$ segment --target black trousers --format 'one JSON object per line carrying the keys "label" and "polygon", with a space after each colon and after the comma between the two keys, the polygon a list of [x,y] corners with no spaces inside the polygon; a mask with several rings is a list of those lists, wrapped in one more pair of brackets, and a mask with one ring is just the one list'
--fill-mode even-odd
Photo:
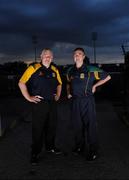
{"label": "black trousers", "polygon": [[39,154],[41,151],[43,147],[44,144],[45,146],[45,148],[48,149],[53,149],[55,145],[56,128],[57,124],[57,102],[53,101],[43,101],[41,102],[36,104],[32,104],[32,154]]}
{"label": "black trousers", "polygon": [[96,115],[96,111],[94,97],[92,96],[84,96],[86,97],[77,98],[73,99],[72,112],[72,121],[74,132],[75,144],[75,148],[80,148],[85,145],[88,145],[92,150],[97,151],[98,147],[98,139],[97,126]]}

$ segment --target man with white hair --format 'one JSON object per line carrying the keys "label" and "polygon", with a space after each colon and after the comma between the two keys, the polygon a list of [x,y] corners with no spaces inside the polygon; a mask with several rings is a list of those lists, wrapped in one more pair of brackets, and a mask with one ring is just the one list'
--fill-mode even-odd
{"label": "man with white hair", "polygon": [[59,100],[61,93],[62,86],[62,82],[58,69],[55,64],[52,63],[53,58],[53,54],[51,50],[47,48],[42,50],[41,57],[41,62],[39,63],[33,63],[35,64],[29,66],[20,79],[18,84],[22,94],[27,101],[29,102],[32,107],[32,146],[31,157],[31,161],[32,165],[37,164],[39,155],[42,149],[44,143],[45,145],[47,150],[52,151],[54,151],[55,145],[54,143],[56,131],[56,121],[57,101]]}

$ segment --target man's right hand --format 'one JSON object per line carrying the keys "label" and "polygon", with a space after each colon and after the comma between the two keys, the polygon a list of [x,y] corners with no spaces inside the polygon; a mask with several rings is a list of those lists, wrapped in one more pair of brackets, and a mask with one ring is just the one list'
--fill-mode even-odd
{"label": "man's right hand", "polygon": [[44,98],[38,95],[34,96],[29,96],[31,97],[27,100],[30,102],[36,103],[36,104],[42,100],[43,98],[44,100]]}

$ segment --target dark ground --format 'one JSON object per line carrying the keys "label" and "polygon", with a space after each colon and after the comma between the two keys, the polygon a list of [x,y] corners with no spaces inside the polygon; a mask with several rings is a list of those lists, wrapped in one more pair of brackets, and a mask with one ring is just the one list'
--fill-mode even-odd
{"label": "dark ground", "polygon": [[[41,155],[41,160],[38,166],[33,170],[29,162],[30,155],[31,135],[31,121],[29,121],[29,117],[27,118],[26,112],[23,111],[23,106],[25,109],[25,105],[21,98],[6,98],[6,101],[2,98],[0,105],[2,113],[7,113],[6,118],[10,118],[13,122],[8,130],[5,134],[0,140],[0,180],[7,179],[13,179],[11,180],[20,179],[45,179],[43,180],[52,179],[77,179],[75,180],[82,179],[102,179],[116,179],[118,180],[129,179],[129,129],[120,119],[117,112],[120,112],[121,108],[118,104],[106,99],[97,101],[96,102],[97,115],[99,132],[100,150],[100,157],[93,162],[87,162],[84,157],[80,156],[70,155],[64,156],[63,154],[59,155],[43,153]],[[68,114],[68,106],[65,104],[61,109],[64,119]],[[26,117],[23,122],[23,116]],[[69,141],[70,136],[69,138],[65,141]],[[67,146],[68,142],[65,142]],[[69,124],[66,122],[67,126]]]}

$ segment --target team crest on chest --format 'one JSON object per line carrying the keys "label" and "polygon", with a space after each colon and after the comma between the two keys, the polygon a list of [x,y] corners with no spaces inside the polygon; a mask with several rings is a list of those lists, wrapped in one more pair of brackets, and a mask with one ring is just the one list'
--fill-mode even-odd
{"label": "team crest on chest", "polygon": [[84,79],[85,75],[84,73],[80,73],[80,79]]}
{"label": "team crest on chest", "polygon": [[53,71],[52,76],[52,77],[56,77],[56,75]]}

